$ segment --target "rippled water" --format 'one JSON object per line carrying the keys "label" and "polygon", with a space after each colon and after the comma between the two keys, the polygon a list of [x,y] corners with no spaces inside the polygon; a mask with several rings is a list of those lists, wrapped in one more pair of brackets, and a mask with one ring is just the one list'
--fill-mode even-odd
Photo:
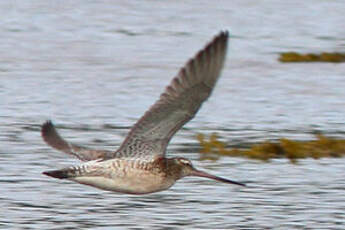
{"label": "rippled water", "polygon": [[[342,229],[345,223],[345,181],[345,159],[300,160],[296,166],[283,158],[268,163],[238,158],[223,158],[217,161],[201,161],[195,134],[217,132],[229,143],[237,145],[282,137],[310,139],[316,131],[344,139],[345,89],[345,64],[282,64],[277,61],[278,53],[291,50],[302,52],[343,51],[345,44],[344,22],[345,8],[343,1],[306,0],[302,1],[246,1],[182,1],[176,2],[136,1],[126,2],[114,1],[5,1],[0,3],[0,192],[1,209],[0,216],[0,229],[182,229],[204,229],[215,228],[238,229]],[[177,134],[169,147],[170,156],[184,156],[192,159],[197,167],[224,177],[246,182],[249,186],[242,188],[197,178],[187,178],[180,181],[168,191],[142,196],[123,195],[99,190],[66,181],[54,180],[41,175],[41,171],[77,164],[77,160],[68,158],[45,145],[40,136],[40,126],[46,119],[52,119],[64,137],[74,142],[93,147],[116,149],[124,138],[129,128],[157,98],[164,87],[186,61],[221,29],[230,29],[231,39],[226,66],[221,79],[212,96],[193,121]]]}

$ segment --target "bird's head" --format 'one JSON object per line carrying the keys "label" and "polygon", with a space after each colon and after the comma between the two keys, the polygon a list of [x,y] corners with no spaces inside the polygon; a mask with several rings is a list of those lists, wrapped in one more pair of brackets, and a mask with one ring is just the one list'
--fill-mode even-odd
{"label": "bird's head", "polygon": [[178,179],[188,176],[192,176],[203,177],[230,184],[235,184],[243,186],[245,186],[245,184],[227,179],[213,175],[195,168],[194,167],[189,159],[178,157],[179,158],[175,158],[171,159],[173,160],[174,169],[176,169],[172,171],[178,172]]}

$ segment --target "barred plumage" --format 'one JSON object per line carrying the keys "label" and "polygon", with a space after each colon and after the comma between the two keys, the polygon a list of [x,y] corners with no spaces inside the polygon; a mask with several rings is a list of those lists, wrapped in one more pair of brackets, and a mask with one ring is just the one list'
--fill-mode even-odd
{"label": "barred plumage", "polygon": [[75,156],[81,160],[86,162],[80,166],[58,170],[44,172],[44,174],[61,179],[67,179],[111,191],[134,194],[141,194],[155,192],[169,188],[179,179],[186,176],[201,176],[232,184],[244,185],[244,184],[211,175],[195,169],[189,160],[182,158],[165,158],[166,148],[173,135],[186,123],[193,118],[203,103],[210,95],[218,79],[225,60],[228,36],[228,32],[222,32],[197,53],[195,57],[189,60],[167,87],[158,100],[135,124],[122,144],[117,151],[94,150],[69,143],[60,136],[50,121],[46,122],[42,128],[43,139],[51,146],[61,151]]}

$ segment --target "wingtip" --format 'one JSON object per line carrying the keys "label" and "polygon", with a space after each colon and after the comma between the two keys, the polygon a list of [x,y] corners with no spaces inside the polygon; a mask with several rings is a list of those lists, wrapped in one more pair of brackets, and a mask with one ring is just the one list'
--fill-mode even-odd
{"label": "wingtip", "polygon": [[221,38],[226,38],[230,35],[229,34],[228,30],[220,30],[219,32],[214,35],[212,40],[215,40]]}
{"label": "wingtip", "polygon": [[221,30],[219,34],[219,36],[223,37],[227,37],[225,38],[229,37],[229,31],[227,30]]}
{"label": "wingtip", "polygon": [[42,125],[41,130],[41,135],[44,141],[48,144],[55,148],[60,149],[62,148],[60,147],[65,145],[65,144],[62,138],[61,138],[56,130],[54,125],[51,120],[48,120]]}
{"label": "wingtip", "polygon": [[205,52],[205,51],[209,53],[213,46],[222,47],[221,50],[226,50],[227,45],[229,36],[229,32],[226,30],[222,30],[216,35],[215,35],[213,39],[208,43],[207,44],[203,50],[199,51],[198,56]]}
{"label": "wingtip", "polygon": [[52,121],[50,120],[46,120],[48,121],[44,122],[41,128],[41,134],[43,137],[47,135],[53,128],[54,130],[54,126]]}
{"label": "wingtip", "polygon": [[222,30],[216,35],[215,36],[213,40],[221,40],[226,42],[227,41],[229,37],[229,33],[228,30]]}

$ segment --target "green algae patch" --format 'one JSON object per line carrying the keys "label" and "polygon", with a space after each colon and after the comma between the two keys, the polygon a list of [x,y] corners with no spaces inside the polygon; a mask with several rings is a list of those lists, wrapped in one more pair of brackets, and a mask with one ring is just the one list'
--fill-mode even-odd
{"label": "green algae patch", "polygon": [[281,53],[279,59],[280,62],[325,62],[338,63],[345,62],[345,53],[340,53],[336,52],[334,53],[324,52],[320,54],[306,53],[308,54],[300,54],[296,52],[284,52],[286,53]]}
{"label": "green algae patch", "polygon": [[225,142],[220,141],[217,134],[213,133],[208,139],[204,134],[198,134],[197,138],[201,146],[200,154],[213,154],[218,156],[216,157],[201,157],[201,159],[217,159],[221,156],[244,157],[266,161],[275,158],[288,158],[291,162],[296,163],[298,159],[307,158],[311,158],[318,159],[324,157],[341,157],[345,156],[345,140],[331,138],[320,134],[315,136],[315,140],[305,141],[299,141],[283,138],[275,142],[267,141],[253,145],[248,148],[228,148]]}

